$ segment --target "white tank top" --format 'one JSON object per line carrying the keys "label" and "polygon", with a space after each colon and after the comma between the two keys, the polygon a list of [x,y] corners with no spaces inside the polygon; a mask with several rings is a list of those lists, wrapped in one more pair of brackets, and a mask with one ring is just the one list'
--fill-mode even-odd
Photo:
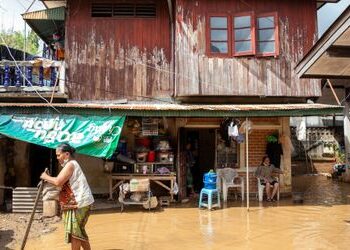
{"label": "white tank top", "polygon": [[69,183],[74,196],[77,203],[78,208],[80,208],[91,205],[94,201],[91,191],[85,176],[79,164],[76,160],[71,160],[74,166],[74,170],[72,175],[69,180]]}

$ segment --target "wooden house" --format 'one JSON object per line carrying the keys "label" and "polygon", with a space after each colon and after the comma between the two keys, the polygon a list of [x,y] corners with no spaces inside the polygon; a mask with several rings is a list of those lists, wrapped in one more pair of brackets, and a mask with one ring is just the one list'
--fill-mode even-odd
{"label": "wooden house", "polygon": [[[339,112],[339,108],[334,106],[305,104],[307,98],[321,96],[320,80],[311,79],[299,79],[294,69],[297,63],[313,45],[317,37],[317,9],[325,3],[337,1],[317,0],[269,1],[247,0],[175,0],[94,0],[78,1],[68,0],[64,1],[42,1],[48,6],[55,3],[65,6],[64,53],[65,74],[63,91],[67,96],[68,104],[51,104],[68,112],[74,109],[77,114],[94,112],[101,115],[115,114],[125,115],[132,121],[153,117],[157,118],[168,131],[176,158],[176,172],[182,198],[186,195],[186,171],[182,153],[187,142],[191,142],[195,146],[198,155],[196,183],[201,186],[203,172],[224,166],[236,167],[240,175],[253,174],[266,152],[266,137],[272,134],[290,138],[289,117]],[[253,124],[251,128],[248,163],[245,156],[248,152],[244,143],[234,143],[230,149],[217,147],[222,144],[218,130],[225,117],[242,121],[249,116]],[[109,188],[105,175],[101,170],[103,161],[81,156],[95,193],[104,192]],[[284,143],[281,158],[281,167],[285,172],[281,179],[281,192],[291,193],[291,153],[288,145]],[[125,130],[123,135],[131,141],[128,146],[132,152],[134,135]],[[257,186],[255,178],[250,178],[250,192],[256,192]],[[45,108],[45,104],[35,106],[35,113]],[[46,30],[38,28],[37,33],[42,34]],[[19,104],[16,109],[23,110],[23,105]],[[222,156],[223,151],[227,153],[224,160]],[[45,27],[32,22],[33,26]]]}

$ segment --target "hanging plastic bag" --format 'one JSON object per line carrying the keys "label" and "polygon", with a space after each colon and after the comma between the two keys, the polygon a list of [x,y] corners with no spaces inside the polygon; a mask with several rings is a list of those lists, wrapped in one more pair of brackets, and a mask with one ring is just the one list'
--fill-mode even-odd
{"label": "hanging plastic bag", "polygon": [[228,133],[229,137],[234,137],[238,136],[239,132],[238,134],[238,127],[237,125],[233,125],[233,122],[231,122],[230,126],[228,128]]}
{"label": "hanging plastic bag", "polygon": [[174,183],[173,192],[176,196],[177,195],[179,191],[178,185],[176,182]]}

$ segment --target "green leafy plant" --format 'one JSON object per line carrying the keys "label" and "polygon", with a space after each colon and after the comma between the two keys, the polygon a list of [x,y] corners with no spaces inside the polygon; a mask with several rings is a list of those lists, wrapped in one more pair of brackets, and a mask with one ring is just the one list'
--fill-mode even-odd
{"label": "green leafy plant", "polygon": [[[5,44],[12,48],[24,51],[24,35],[23,33],[19,31],[7,30],[2,30],[0,33],[5,42],[4,43],[1,39],[0,43],[1,45],[5,45]],[[33,55],[37,55],[39,52],[39,38],[34,31],[30,31],[27,36],[26,52]]]}
{"label": "green leafy plant", "polygon": [[334,143],[333,146],[333,147],[335,154],[335,158],[337,163],[345,163],[345,152],[340,148],[338,143]]}

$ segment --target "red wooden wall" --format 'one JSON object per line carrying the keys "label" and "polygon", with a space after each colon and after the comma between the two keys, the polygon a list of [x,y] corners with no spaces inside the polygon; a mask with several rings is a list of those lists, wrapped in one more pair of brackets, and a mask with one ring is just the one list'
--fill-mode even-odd
{"label": "red wooden wall", "polygon": [[[79,1],[68,0],[68,7],[66,29],[66,41],[67,83],[70,99],[89,100],[113,100],[123,98],[130,100],[146,98],[146,100],[171,97],[175,93],[177,97],[190,96],[246,96],[297,97],[320,96],[320,81],[311,79],[298,79],[293,68],[316,40],[316,0],[243,0],[204,0],[200,1],[186,0],[173,1],[176,22],[175,33],[175,61],[176,82],[174,87],[171,63],[170,21],[167,0],[155,0],[157,8],[157,17],[153,19],[131,18],[92,18],[90,14],[91,0]],[[279,18],[279,45],[280,53],[278,57],[231,57],[227,58],[209,57],[206,52],[206,16],[211,13],[235,14],[252,10],[256,14],[277,11]]]}
{"label": "red wooden wall", "polygon": [[[316,0],[296,0],[290,1],[282,0],[230,0],[204,0],[200,1],[184,0],[177,0],[176,15],[176,87],[177,96],[253,96],[296,97],[319,96],[321,92],[319,80],[305,79],[301,80],[297,78],[294,69],[295,65],[311,47],[316,39]],[[208,56],[206,50],[208,33],[206,29],[207,15],[212,14],[233,14],[253,11],[256,15],[269,12],[277,12],[279,19],[279,47],[280,53],[278,57],[258,57],[254,56],[221,58]]]}
{"label": "red wooden wall", "polygon": [[66,27],[66,60],[68,69],[67,76],[67,83],[70,99],[91,100],[113,100],[121,98],[134,99],[139,99],[146,96],[169,97],[172,93],[172,83],[170,71],[170,37],[169,14],[166,0],[156,0],[157,18],[91,18],[91,0],[78,1],[68,0],[68,7]]}

